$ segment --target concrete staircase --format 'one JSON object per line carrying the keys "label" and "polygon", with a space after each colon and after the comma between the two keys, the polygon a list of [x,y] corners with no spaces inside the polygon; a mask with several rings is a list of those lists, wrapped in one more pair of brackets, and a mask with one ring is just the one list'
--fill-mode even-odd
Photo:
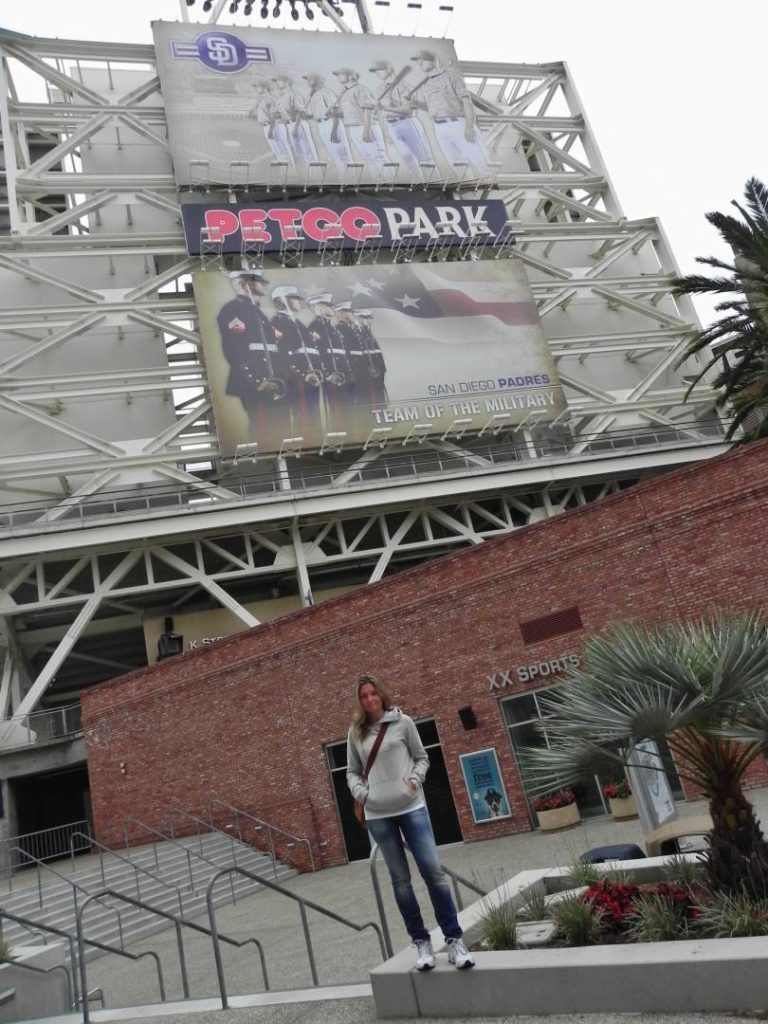
{"label": "concrete staircase", "polygon": [[[97,853],[75,858],[75,871],[71,874],[69,861],[56,862],[41,870],[42,908],[38,889],[36,868],[32,866],[16,875],[13,890],[0,894],[0,909],[76,935],[75,897],[80,907],[91,894],[110,889],[185,919],[195,919],[206,913],[206,888],[211,878],[220,869],[235,865],[280,884],[298,872],[278,862],[274,871],[271,857],[221,832],[151,844],[114,855]],[[104,896],[101,902],[90,902],[83,918],[84,937],[118,948],[145,936],[172,926],[173,922],[109,896]],[[216,906],[239,900],[263,888],[246,877],[234,875],[220,879],[214,891]],[[57,936],[2,918],[2,936],[11,943],[25,945],[57,941]],[[86,946],[88,959],[102,954],[97,948]]]}

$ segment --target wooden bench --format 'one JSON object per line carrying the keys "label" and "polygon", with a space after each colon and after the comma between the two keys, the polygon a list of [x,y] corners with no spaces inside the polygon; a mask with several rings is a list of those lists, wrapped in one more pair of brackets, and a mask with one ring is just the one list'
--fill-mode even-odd
{"label": "wooden bench", "polygon": [[647,853],[649,857],[661,856],[675,853],[679,851],[679,840],[686,837],[706,835],[713,827],[712,820],[709,812],[704,814],[684,816],[666,823],[649,833],[645,839]]}

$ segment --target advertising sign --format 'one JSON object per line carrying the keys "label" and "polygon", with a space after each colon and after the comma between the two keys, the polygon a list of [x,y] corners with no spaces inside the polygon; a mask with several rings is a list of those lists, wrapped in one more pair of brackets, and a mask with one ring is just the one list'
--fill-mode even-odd
{"label": "advertising sign", "polygon": [[461,767],[475,823],[481,823],[512,816],[505,788],[502,780],[496,752],[494,747],[460,756]]}
{"label": "advertising sign", "polygon": [[320,448],[329,432],[344,433],[346,446],[360,445],[373,436],[389,440],[478,431],[490,423],[552,420],[566,405],[523,267],[513,260],[423,264],[369,265],[197,273],[194,283],[204,355],[222,454],[233,455],[238,444],[256,442],[259,452],[278,451],[284,438],[302,436],[305,448]]}
{"label": "advertising sign", "polygon": [[202,240],[220,244],[223,253],[241,253],[244,246],[259,246],[265,252],[278,251],[283,243],[302,239],[306,249],[317,250],[325,241],[336,241],[345,249],[353,249],[361,243],[369,241],[388,247],[406,237],[417,237],[421,246],[440,239],[459,245],[466,238],[486,234],[491,243],[500,235],[505,238],[508,213],[502,200],[433,202],[413,200],[398,202],[380,202],[366,199],[354,204],[325,200],[320,203],[270,202],[218,205],[191,203],[181,205],[187,248],[189,255],[200,254]]}
{"label": "advertising sign", "polygon": [[238,27],[219,28],[189,23],[154,22],[153,27],[158,71],[167,113],[168,130],[177,184],[313,184],[418,183],[422,181],[491,181],[495,159],[477,126],[474,108],[460,71],[453,43],[447,40]]}

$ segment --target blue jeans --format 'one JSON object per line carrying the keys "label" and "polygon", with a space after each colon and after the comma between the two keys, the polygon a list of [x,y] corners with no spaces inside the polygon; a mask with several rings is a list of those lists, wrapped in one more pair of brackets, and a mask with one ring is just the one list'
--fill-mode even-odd
{"label": "blue jeans", "polygon": [[372,819],[367,822],[370,835],[380,848],[391,877],[395,899],[410,938],[415,941],[429,938],[429,933],[424,924],[420,908],[412,888],[410,871],[405,853],[403,839],[407,842],[428,890],[437,921],[446,939],[462,937],[462,931],[458,923],[455,906],[448,881],[440,862],[426,807],[413,811],[381,819]]}

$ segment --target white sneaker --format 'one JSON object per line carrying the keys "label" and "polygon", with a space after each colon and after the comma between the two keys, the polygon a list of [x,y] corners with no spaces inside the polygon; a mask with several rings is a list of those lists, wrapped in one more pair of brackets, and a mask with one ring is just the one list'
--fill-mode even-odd
{"label": "white sneaker", "polygon": [[462,938],[447,939],[448,955],[448,961],[458,969],[467,969],[472,967],[476,964],[474,958],[466,947]]}
{"label": "white sneaker", "polygon": [[414,944],[416,947],[417,954],[416,969],[420,971],[426,971],[434,968],[436,962],[431,940],[428,938],[423,940],[416,940]]}

